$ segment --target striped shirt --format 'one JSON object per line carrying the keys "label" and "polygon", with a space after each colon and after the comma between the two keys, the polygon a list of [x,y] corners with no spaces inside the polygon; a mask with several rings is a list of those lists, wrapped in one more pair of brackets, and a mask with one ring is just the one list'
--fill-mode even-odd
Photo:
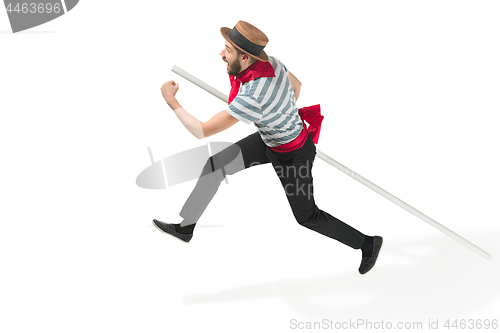
{"label": "striped shirt", "polygon": [[288,77],[289,72],[282,62],[272,56],[268,58],[275,71],[275,77],[264,77],[253,80],[242,85],[238,94],[228,106],[228,113],[242,122],[249,124],[253,122],[257,128],[262,139],[267,146],[272,147],[288,143],[292,141],[299,136],[303,128],[303,123],[295,103],[295,95],[291,84]]}

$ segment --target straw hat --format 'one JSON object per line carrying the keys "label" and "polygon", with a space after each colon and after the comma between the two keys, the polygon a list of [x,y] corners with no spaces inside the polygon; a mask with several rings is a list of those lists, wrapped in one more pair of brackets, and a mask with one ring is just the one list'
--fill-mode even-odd
{"label": "straw hat", "polygon": [[220,30],[223,37],[234,47],[254,58],[261,61],[267,62],[269,59],[267,55],[263,50],[269,41],[266,35],[256,27],[244,21],[240,21],[231,29],[223,26]]}

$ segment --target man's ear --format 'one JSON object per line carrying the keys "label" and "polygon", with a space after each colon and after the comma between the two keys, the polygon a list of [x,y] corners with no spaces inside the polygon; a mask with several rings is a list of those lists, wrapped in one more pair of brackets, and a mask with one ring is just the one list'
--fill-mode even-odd
{"label": "man's ear", "polygon": [[254,63],[258,61],[259,60],[255,60],[257,59],[251,57],[247,54],[243,53],[242,62],[243,64],[243,60],[247,61],[245,63],[249,66],[253,65]]}

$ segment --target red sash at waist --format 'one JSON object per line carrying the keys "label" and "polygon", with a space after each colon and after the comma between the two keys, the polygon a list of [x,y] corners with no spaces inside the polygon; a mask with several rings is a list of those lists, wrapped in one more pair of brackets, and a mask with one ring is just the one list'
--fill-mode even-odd
{"label": "red sash at waist", "polygon": [[276,152],[283,153],[293,151],[302,147],[307,139],[307,134],[311,135],[314,143],[317,144],[319,139],[319,136],[321,128],[321,123],[324,117],[320,112],[320,104],[316,105],[299,109],[299,114],[302,120],[309,124],[308,128],[304,122],[304,127],[302,131],[297,138],[288,143],[273,147],[269,148]]}
{"label": "red sash at waist", "polygon": [[305,124],[301,132],[297,138],[288,143],[280,145],[274,147],[270,147],[270,149],[274,151],[279,153],[283,153],[293,151],[302,147],[307,139],[307,130]]}

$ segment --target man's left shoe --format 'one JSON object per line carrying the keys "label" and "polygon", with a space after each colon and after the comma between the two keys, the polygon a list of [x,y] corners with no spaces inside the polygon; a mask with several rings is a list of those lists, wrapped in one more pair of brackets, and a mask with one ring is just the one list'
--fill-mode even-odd
{"label": "man's left shoe", "polygon": [[183,234],[176,232],[175,227],[173,224],[171,224],[159,221],[155,219],[153,219],[153,223],[156,228],[165,233],[173,236],[185,242],[189,242],[192,238],[193,236],[192,232],[191,234]]}
{"label": "man's left shoe", "polygon": [[365,274],[373,268],[376,262],[379,253],[383,243],[383,238],[379,236],[374,236],[373,238],[374,240],[373,249],[372,253],[370,257],[363,257],[361,263],[361,264],[358,270],[360,274]]}

